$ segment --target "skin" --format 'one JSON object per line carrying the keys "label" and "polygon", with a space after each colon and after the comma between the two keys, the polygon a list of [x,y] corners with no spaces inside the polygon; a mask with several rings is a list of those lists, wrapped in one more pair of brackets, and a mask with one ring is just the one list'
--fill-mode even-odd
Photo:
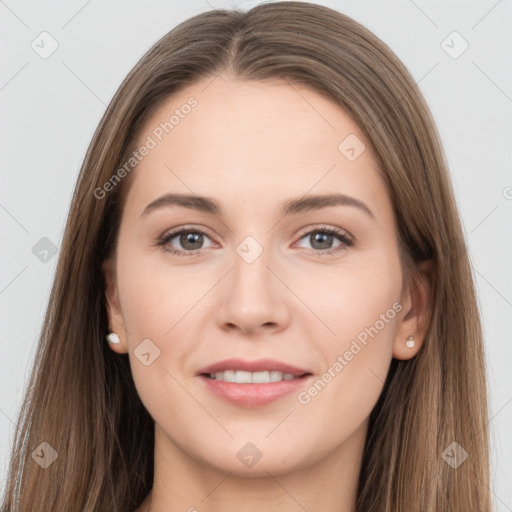
{"label": "skin", "polygon": [[[338,105],[310,89],[282,82],[249,82],[226,74],[193,85],[168,99],[148,120],[137,140],[142,141],[192,95],[199,104],[136,166],[123,212],[116,254],[106,267],[109,325],[122,341],[110,347],[119,354],[128,352],[137,392],[155,422],[155,474],[153,490],[136,512],[151,511],[267,511],[353,511],[369,416],[380,395],[392,358],[407,359],[415,356],[423,343],[428,295],[426,278],[410,288],[403,280],[399,257],[396,222],[389,197],[372,152],[360,129]],[[402,308],[307,405],[300,403],[295,392],[261,407],[236,406],[211,393],[196,374],[204,366],[233,356],[245,359],[274,358],[306,369],[318,378],[350,347],[353,340],[398,301]],[[287,199],[336,191],[359,199],[373,212],[374,218],[354,206],[332,206],[282,217],[278,207]],[[174,256],[156,244],[158,238],[175,227],[205,228],[201,254]],[[223,207],[222,217],[177,206],[162,207],[140,217],[148,204],[168,192],[214,197]],[[355,161],[349,161],[337,148],[348,134],[355,134],[367,147]],[[323,245],[315,242],[314,233],[324,227],[337,227],[354,240],[354,246],[345,246],[335,235]],[[160,356],[146,367],[133,352],[147,337],[160,349]],[[264,250],[250,265],[235,250],[249,234]],[[263,455],[252,468],[243,465],[236,454],[250,441]],[[177,236],[167,245],[184,252],[188,250]],[[411,334],[416,339],[414,348],[406,348],[405,341]],[[335,253],[321,256],[324,247],[338,249]]]}

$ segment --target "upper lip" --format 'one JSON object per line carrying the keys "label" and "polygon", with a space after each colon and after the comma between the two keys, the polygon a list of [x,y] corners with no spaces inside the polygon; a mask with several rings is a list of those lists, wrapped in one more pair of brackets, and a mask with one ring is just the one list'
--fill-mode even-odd
{"label": "upper lip", "polygon": [[205,367],[198,371],[198,375],[205,374],[212,374],[228,370],[239,370],[252,372],[267,371],[279,371],[283,373],[290,373],[295,376],[299,376],[310,373],[306,370],[274,359],[261,359],[253,361],[249,361],[235,358],[231,358],[220,361]]}

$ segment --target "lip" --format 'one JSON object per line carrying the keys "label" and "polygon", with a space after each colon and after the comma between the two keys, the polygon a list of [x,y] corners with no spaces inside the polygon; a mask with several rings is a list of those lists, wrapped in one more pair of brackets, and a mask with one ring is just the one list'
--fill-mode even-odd
{"label": "lip", "polygon": [[[221,398],[235,405],[245,407],[258,407],[271,403],[292,393],[296,393],[311,380],[313,374],[304,369],[272,359],[262,359],[255,361],[248,361],[240,359],[227,359],[208,366],[200,370],[197,375],[209,391]],[[268,383],[244,384],[219,381],[212,379],[207,375],[227,370],[240,370],[254,372],[267,370],[293,374],[296,378],[292,380],[281,381]]]}
{"label": "lip", "polygon": [[240,370],[254,372],[269,370],[270,371],[280,371],[284,373],[290,373],[296,376],[300,376],[310,372],[308,370],[304,369],[272,359],[262,359],[251,361],[235,358],[230,358],[210,365],[200,370],[197,375],[211,374],[228,370]]}

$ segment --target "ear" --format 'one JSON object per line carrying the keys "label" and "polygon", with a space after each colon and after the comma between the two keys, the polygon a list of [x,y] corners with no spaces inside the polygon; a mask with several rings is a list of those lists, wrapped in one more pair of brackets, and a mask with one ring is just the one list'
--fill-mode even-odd
{"label": "ear", "polygon": [[[405,360],[410,359],[416,355],[423,344],[430,321],[430,316],[432,305],[432,280],[433,260],[428,260],[417,264],[417,270],[411,278],[404,288],[401,299],[401,303],[403,307],[401,316],[398,322],[395,340],[393,350],[393,355],[396,359]],[[415,344],[413,348],[409,348],[404,344],[409,336],[413,336]]]}
{"label": "ear", "polygon": [[120,342],[115,344],[105,341],[113,351],[120,354],[128,352],[128,348],[126,332],[124,321],[121,310],[119,301],[115,265],[113,258],[104,261],[102,266],[106,287],[105,291],[106,305],[109,327],[109,332],[114,332],[119,336]]}

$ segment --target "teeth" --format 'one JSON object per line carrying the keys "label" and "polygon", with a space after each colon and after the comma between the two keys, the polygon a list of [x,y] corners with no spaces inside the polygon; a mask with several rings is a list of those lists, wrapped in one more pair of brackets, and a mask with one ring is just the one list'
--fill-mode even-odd
{"label": "teeth", "polygon": [[252,377],[251,372],[245,371],[236,371],[235,374],[235,382],[238,383],[249,383],[249,385],[252,381]]}
{"label": "teeth", "polygon": [[210,377],[216,380],[227,382],[244,383],[250,384],[251,383],[263,383],[278,382],[284,380],[292,380],[297,377],[290,373],[285,373],[278,371],[265,371],[253,372],[237,370],[227,370],[223,372],[216,372],[215,374],[211,374]]}
{"label": "teeth", "polygon": [[278,371],[271,371],[269,377],[269,381],[271,382],[275,382],[279,381],[283,379],[283,373]]}
{"label": "teeth", "polygon": [[252,374],[252,378],[251,382],[254,383],[266,383],[270,382],[270,375],[268,371],[263,371],[259,372],[255,372]]}

